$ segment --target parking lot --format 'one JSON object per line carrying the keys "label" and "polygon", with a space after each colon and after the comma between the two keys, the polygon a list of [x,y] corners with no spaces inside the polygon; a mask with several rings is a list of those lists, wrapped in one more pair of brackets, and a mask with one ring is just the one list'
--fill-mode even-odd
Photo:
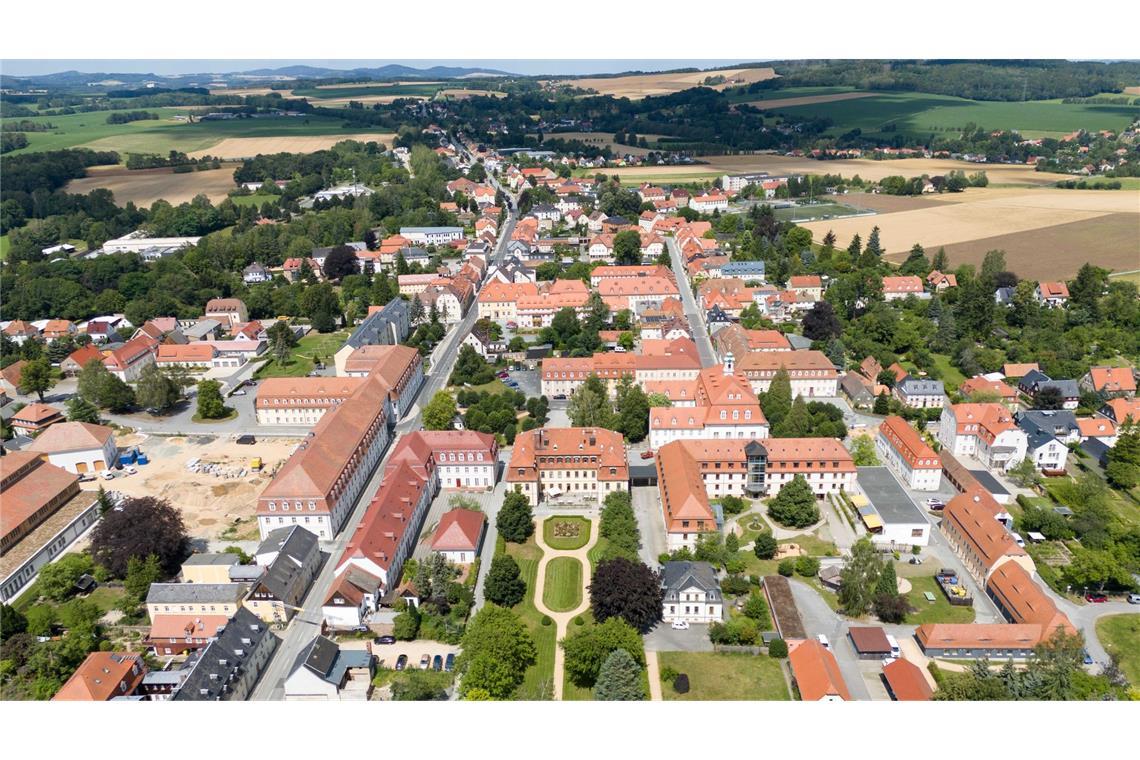
{"label": "parking lot", "polygon": [[416,669],[420,667],[421,658],[426,655],[433,660],[435,656],[440,656],[445,663],[449,654],[458,656],[459,647],[440,642],[428,640],[418,640],[410,642],[399,641],[394,644],[384,645],[377,645],[374,641],[366,640],[360,640],[364,643],[371,643],[372,652],[377,658],[377,668],[385,668],[394,669],[401,656],[407,656],[406,669]]}
{"label": "parking lot", "polygon": [[679,651],[700,652],[715,651],[708,635],[709,624],[691,624],[687,630],[675,630],[667,623],[661,622],[644,636],[645,648],[650,651]]}
{"label": "parking lot", "polygon": [[[541,385],[539,372],[536,370],[508,370],[509,378],[518,384],[517,390],[521,391],[528,397],[537,397],[541,395]],[[508,378],[503,378],[505,383]]]}

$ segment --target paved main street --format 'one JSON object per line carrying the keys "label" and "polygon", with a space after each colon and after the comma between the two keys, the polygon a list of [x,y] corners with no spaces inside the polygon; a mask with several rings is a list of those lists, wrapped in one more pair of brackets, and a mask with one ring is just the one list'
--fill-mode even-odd
{"label": "paved main street", "polygon": [[698,354],[702,367],[709,367],[716,364],[716,357],[702,312],[695,299],[687,276],[683,258],[675,240],[672,236],[666,236],[665,241],[670,253],[675,280],[680,293],[685,314],[698,349]]}
{"label": "paved main street", "polygon": [[[282,636],[282,641],[266,667],[250,698],[254,700],[276,700],[282,698],[284,680],[303,647],[320,632],[322,619],[321,606],[334,580],[335,563],[365,514],[368,505],[382,482],[384,469],[398,436],[421,428],[422,416],[421,408],[435,393],[444,387],[457,358],[459,346],[475,322],[477,310],[473,305],[467,315],[444,339],[433,353],[433,361],[417,396],[417,401],[396,427],[394,438],[360,496],[349,518],[335,540],[322,545],[322,552],[327,552],[329,557],[302,603],[302,610],[295,616]],[[508,215],[498,241],[495,263],[501,263],[515,220],[513,209]],[[488,537],[493,551],[494,542]]]}

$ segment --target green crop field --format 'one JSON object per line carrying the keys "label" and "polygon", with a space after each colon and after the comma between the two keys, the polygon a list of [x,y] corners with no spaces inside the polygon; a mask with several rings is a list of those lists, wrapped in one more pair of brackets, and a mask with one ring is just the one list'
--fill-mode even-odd
{"label": "green crop field", "polygon": [[746,91],[730,91],[725,94],[731,102],[752,102],[768,100],[782,100],[791,98],[821,96],[841,94],[860,91],[853,87],[843,86],[804,86],[800,87],[788,87],[779,89],[763,90],[751,94]]}
{"label": "green crop field", "polygon": [[106,119],[112,110],[32,119],[52,124],[56,129],[46,132],[27,132],[28,147],[4,155],[63,149],[84,146],[96,149],[126,152],[163,154],[173,150],[188,152],[205,150],[229,137],[281,137],[337,134],[345,130],[345,122],[337,118],[314,116],[194,122],[174,121],[172,116],[187,113],[178,109],[143,109],[160,114],[160,120],[137,121],[124,124],[107,124]]}
{"label": "green crop field", "polygon": [[1016,129],[1027,137],[1056,136],[1081,128],[1089,130],[1122,130],[1140,111],[1138,106],[1099,104],[1065,104],[1058,100],[1020,102],[976,101],[953,97],[921,93],[898,92],[877,94],[866,98],[810,104],[781,108],[780,112],[792,117],[828,117],[835,124],[828,132],[836,135],[859,127],[865,134],[881,134],[886,127],[903,133],[920,134],[957,130],[972,122],[987,129]]}

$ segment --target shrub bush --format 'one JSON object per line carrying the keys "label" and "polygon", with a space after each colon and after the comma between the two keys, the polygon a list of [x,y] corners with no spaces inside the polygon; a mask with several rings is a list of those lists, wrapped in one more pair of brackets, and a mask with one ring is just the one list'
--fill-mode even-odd
{"label": "shrub bush", "polygon": [[687,694],[690,688],[689,677],[685,673],[680,674],[674,679],[673,686],[674,691],[679,694]]}
{"label": "shrub bush", "polygon": [[793,558],[788,558],[781,561],[778,566],[778,572],[781,576],[790,577],[794,574],[796,562]]}
{"label": "shrub bush", "polygon": [[804,555],[796,558],[795,570],[798,575],[805,577],[813,577],[819,572],[820,566],[820,561],[816,558]]}
{"label": "shrub bush", "polygon": [[750,584],[748,580],[741,575],[733,574],[725,577],[721,583],[721,589],[724,594],[737,595],[748,593],[750,589]]}
{"label": "shrub bush", "polygon": [[584,619],[580,614],[573,619],[573,623],[577,626],[581,626],[584,625]]}
{"label": "shrub bush", "polygon": [[544,626],[549,626],[553,624],[552,620],[548,615],[544,615],[540,623]]}
{"label": "shrub bush", "polygon": [[786,642],[782,639],[778,638],[773,640],[769,643],[768,648],[769,656],[773,658],[784,658],[788,656],[788,650]]}
{"label": "shrub bush", "polygon": [[670,666],[666,666],[660,670],[660,677],[663,682],[673,682],[679,674],[675,669]]}

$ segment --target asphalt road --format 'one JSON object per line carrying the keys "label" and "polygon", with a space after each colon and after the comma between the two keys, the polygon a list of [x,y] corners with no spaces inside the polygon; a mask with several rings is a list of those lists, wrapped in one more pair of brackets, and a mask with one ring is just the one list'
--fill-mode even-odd
{"label": "asphalt road", "polygon": [[715,365],[717,361],[704,320],[689,283],[681,253],[673,237],[667,236],[665,241],[670,253],[672,262],[672,268],[681,297],[684,311],[698,349],[698,354],[703,368]]}
{"label": "asphalt road", "polygon": [[[396,427],[392,442],[361,494],[348,520],[335,540],[322,546],[322,551],[327,551],[329,558],[307,593],[300,611],[290,623],[250,698],[256,701],[282,699],[284,680],[303,647],[319,633],[322,620],[321,606],[332,585],[337,560],[363,517],[369,503],[381,484],[385,465],[395,445],[398,436],[421,428],[422,418],[421,406],[445,385],[457,358],[459,346],[474,325],[478,311],[473,304],[465,318],[453,328],[433,353],[432,365],[417,396],[417,401]],[[517,217],[510,211],[498,242],[495,262],[500,264]],[[485,558],[488,543],[493,553],[495,538],[493,532],[494,515],[487,514],[492,523],[484,547]],[[480,584],[485,571],[480,571]],[[489,566],[489,560],[480,564]]]}

